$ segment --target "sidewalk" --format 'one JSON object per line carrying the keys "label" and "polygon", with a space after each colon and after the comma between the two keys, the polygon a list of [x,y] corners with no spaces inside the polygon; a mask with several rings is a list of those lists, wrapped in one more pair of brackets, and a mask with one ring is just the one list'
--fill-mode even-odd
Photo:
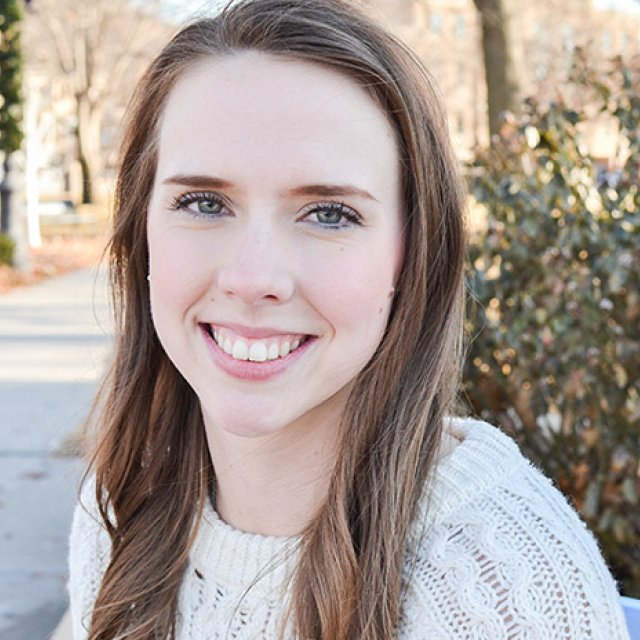
{"label": "sidewalk", "polygon": [[95,271],[79,271],[41,284],[16,289],[0,297],[0,483],[0,640],[47,640],[57,626],[68,604],[65,587],[67,578],[67,541],[78,481],[83,468],[82,460],[57,455],[58,447],[83,419],[89,407],[111,346],[109,331],[110,323],[104,274],[97,278]]}

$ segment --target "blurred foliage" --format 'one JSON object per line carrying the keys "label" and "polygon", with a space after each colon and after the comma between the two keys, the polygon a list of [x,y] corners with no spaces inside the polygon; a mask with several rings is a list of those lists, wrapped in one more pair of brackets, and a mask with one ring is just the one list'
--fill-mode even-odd
{"label": "blurred foliage", "polygon": [[[486,230],[471,246],[468,279],[472,300],[466,329],[471,338],[464,374],[464,391],[475,412],[505,428],[520,444],[525,454],[539,465],[573,501],[599,539],[608,562],[626,595],[640,597],[640,94],[640,71],[617,59],[601,72],[589,68],[577,56],[571,82],[580,99],[576,108],[561,100],[544,108],[530,98],[520,119],[508,121],[489,149],[479,152],[470,170],[470,192],[486,215]],[[617,168],[599,172],[582,139],[585,120],[592,119],[615,125],[618,134]]]}
{"label": "blurred foliage", "polygon": [[13,152],[20,148],[23,136],[21,125],[22,121],[22,57],[20,43],[21,10],[22,0],[0,0],[0,150],[8,154]]}
{"label": "blurred foliage", "polygon": [[11,266],[13,263],[15,247],[15,244],[13,240],[5,234],[0,233],[0,265],[7,265]]}

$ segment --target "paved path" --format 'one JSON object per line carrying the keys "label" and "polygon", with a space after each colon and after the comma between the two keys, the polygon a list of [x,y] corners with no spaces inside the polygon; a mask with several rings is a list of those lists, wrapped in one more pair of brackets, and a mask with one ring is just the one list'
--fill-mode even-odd
{"label": "paved path", "polygon": [[76,458],[64,457],[57,453],[60,445],[86,415],[111,346],[108,304],[104,277],[88,270],[77,272],[36,285],[17,289],[0,297],[0,640],[47,640],[67,607],[66,585],[67,540],[82,461]]}

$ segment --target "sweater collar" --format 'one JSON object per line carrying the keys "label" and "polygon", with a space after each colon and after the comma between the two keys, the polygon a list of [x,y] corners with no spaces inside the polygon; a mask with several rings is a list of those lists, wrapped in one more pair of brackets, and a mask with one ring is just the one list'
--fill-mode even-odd
{"label": "sweater collar", "polygon": [[222,520],[212,506],[211,502],[207,499],[198,533],[191,552],[191,564],[202,575],[212,575],[214,579],[230,587],[235,586],[244,589],[251,585],[258,592],[269,593],[277,589],[281,589],[293,572],[297,562],[300,536],[287,537],[267,536],[241,531],[231,526]]}

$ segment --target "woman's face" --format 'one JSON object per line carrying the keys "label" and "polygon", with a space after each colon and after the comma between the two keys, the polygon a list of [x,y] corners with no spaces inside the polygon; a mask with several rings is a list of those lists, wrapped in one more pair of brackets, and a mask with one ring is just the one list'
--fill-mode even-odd
{"label": "woman's face", "polygon": [[151,306],[155,328],[165,351],[199,397],[208,433],[219,431],[242,436],[259,436],[306,425],[312,428],[336,428],[353,380],[369,360],[383,337],[403,252],[400,163],[393,130],[382,111],[361,86],[336,72],[314,64],[247,52],[199,64],[183,77],[171,93],[160,126],[158,166],[148,213]]}

